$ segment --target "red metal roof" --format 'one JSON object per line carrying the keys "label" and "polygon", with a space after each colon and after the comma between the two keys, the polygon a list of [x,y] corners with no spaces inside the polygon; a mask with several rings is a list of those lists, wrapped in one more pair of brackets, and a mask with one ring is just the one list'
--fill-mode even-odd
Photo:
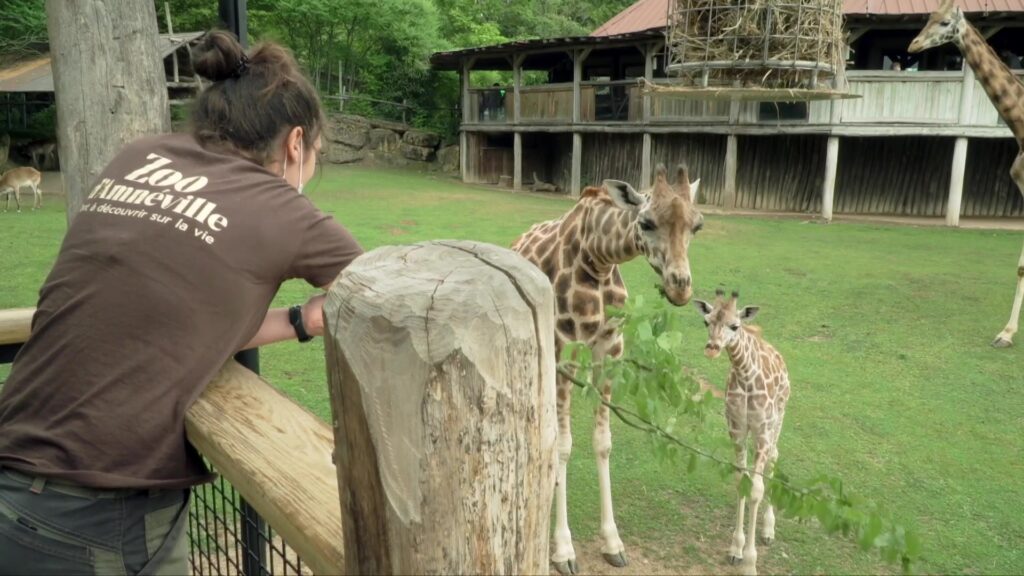
{"label": "red metal roof", "polygon": [[[666,27],[670,0],[639,0],[615,16],[593,32],[591,36],[610,36]],[[843,0],[843,12],[848,15],[906,15],[929,14],[940,5],[941,0]],[[973,13],[982,12],[1024,12],[1024,0],[956,0],[965,12]]]}

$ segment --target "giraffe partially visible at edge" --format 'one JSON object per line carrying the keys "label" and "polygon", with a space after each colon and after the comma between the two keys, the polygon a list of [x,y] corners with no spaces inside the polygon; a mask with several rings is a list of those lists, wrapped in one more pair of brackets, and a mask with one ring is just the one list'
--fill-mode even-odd
{"label": "giraffe partially visible at edge", "polygon": [[[1024,196],[1024,83],[1012,73],[985,40],[981,33],[967,21],[961,9],[951,0],[944,0],[940,6],[930,17],[927,23],[908,48],[908,52],[915,53],[950,42],[957,46],[1001,117],[1016,138],[1020,151],[1011,166],[1010,174],[1020,193]],[[992,342],[993,347],[1011,347],[1018,325],[1024,293],[1024,248],[1023,246],[1017,269],[1017,287],[1008,323]]]}

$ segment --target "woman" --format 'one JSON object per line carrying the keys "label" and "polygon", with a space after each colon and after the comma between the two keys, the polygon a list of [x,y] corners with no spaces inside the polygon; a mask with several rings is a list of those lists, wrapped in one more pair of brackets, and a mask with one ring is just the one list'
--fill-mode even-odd
{"label": "woman", "polygon": [[284,48],[263,44],[247,56],[231,34],[209,33],[194,63],[196,71],[213,82],[195,103],[193,133],[144,138],[127,146],[104,170],[68,231],[57,260],[41,291],[31,337],[19,354],[0,396],[0,574],[188,573],[186,523],[189,487],[210,480],[210,473],[184,435],[185,412],[219,368],[236,351],[279,341],[322,334],[322,294],[293,309],[267,310],[282,281],[299,277],[324,290],[362,250],[346,230],[314,207],[300,192],[315,170],[324,118],[316,93]]}

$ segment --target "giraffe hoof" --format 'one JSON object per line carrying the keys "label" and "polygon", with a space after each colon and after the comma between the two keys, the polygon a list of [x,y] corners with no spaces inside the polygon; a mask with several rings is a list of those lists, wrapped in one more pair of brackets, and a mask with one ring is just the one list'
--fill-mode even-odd
{"label": "giraffe hoof", "polygon": [[609,553],[602,553],[604,560],[613,567],[620,568],[624,567],[628,565],[628,561],[625,556],[623,552],[613,554]]}
{"label": "giraffe hoof", "polygon": [[760,543],[765,546],[769,546],[774,542],[774,538],[770,537],[763,536],[759,537]]}
{"label": "giraffe hoof", "polygon": [[731,554],[727,557],[727,559],[729,564],[732,565],[736,565],[742,563],[742,557],[738,557]]}
{"label": "giraffe hoof", "polygon": [[578,565],[575,559],[571,559],[565,561],[553,563],[556,571],[563,576],[572,576],[579,573]]}
{"label": "giraffe hoof", "polygon": [[1009,339],[1002,336],[997,336],[992,343],[993,348],[1010,348],[1013,344],[1012,340]]}

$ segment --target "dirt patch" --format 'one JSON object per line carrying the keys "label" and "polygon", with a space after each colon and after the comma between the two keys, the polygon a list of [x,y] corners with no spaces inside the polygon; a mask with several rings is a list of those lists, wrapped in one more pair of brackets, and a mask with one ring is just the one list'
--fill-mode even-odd
{"label": "dirt patch", "polygon": [[401,236],[410,233],[406,230],[401,228],[389,228],[388,231],[389,235],[394,236]]}
{"label": "dirt patch", "polygon": [[[723,572],[723,567],[718,567],[707,564],[692,564],[676,558],[670,558],[674,551],[660,550],[637,544],[626,544],[626,554],[629,564],[622,568],[616,568],[605,562],[602,556],[600,538],[587,542],[576,542],[575,547],[580,574],[585,575],[627,576],[642,575],[706,574]],[[552,568],[549,574],[557,576],[558,572]]]}
{"label": "dirt patch", "polygon": [[399,222],[402,226],[415,226],[418,224],[416,220],[407,219]]}

